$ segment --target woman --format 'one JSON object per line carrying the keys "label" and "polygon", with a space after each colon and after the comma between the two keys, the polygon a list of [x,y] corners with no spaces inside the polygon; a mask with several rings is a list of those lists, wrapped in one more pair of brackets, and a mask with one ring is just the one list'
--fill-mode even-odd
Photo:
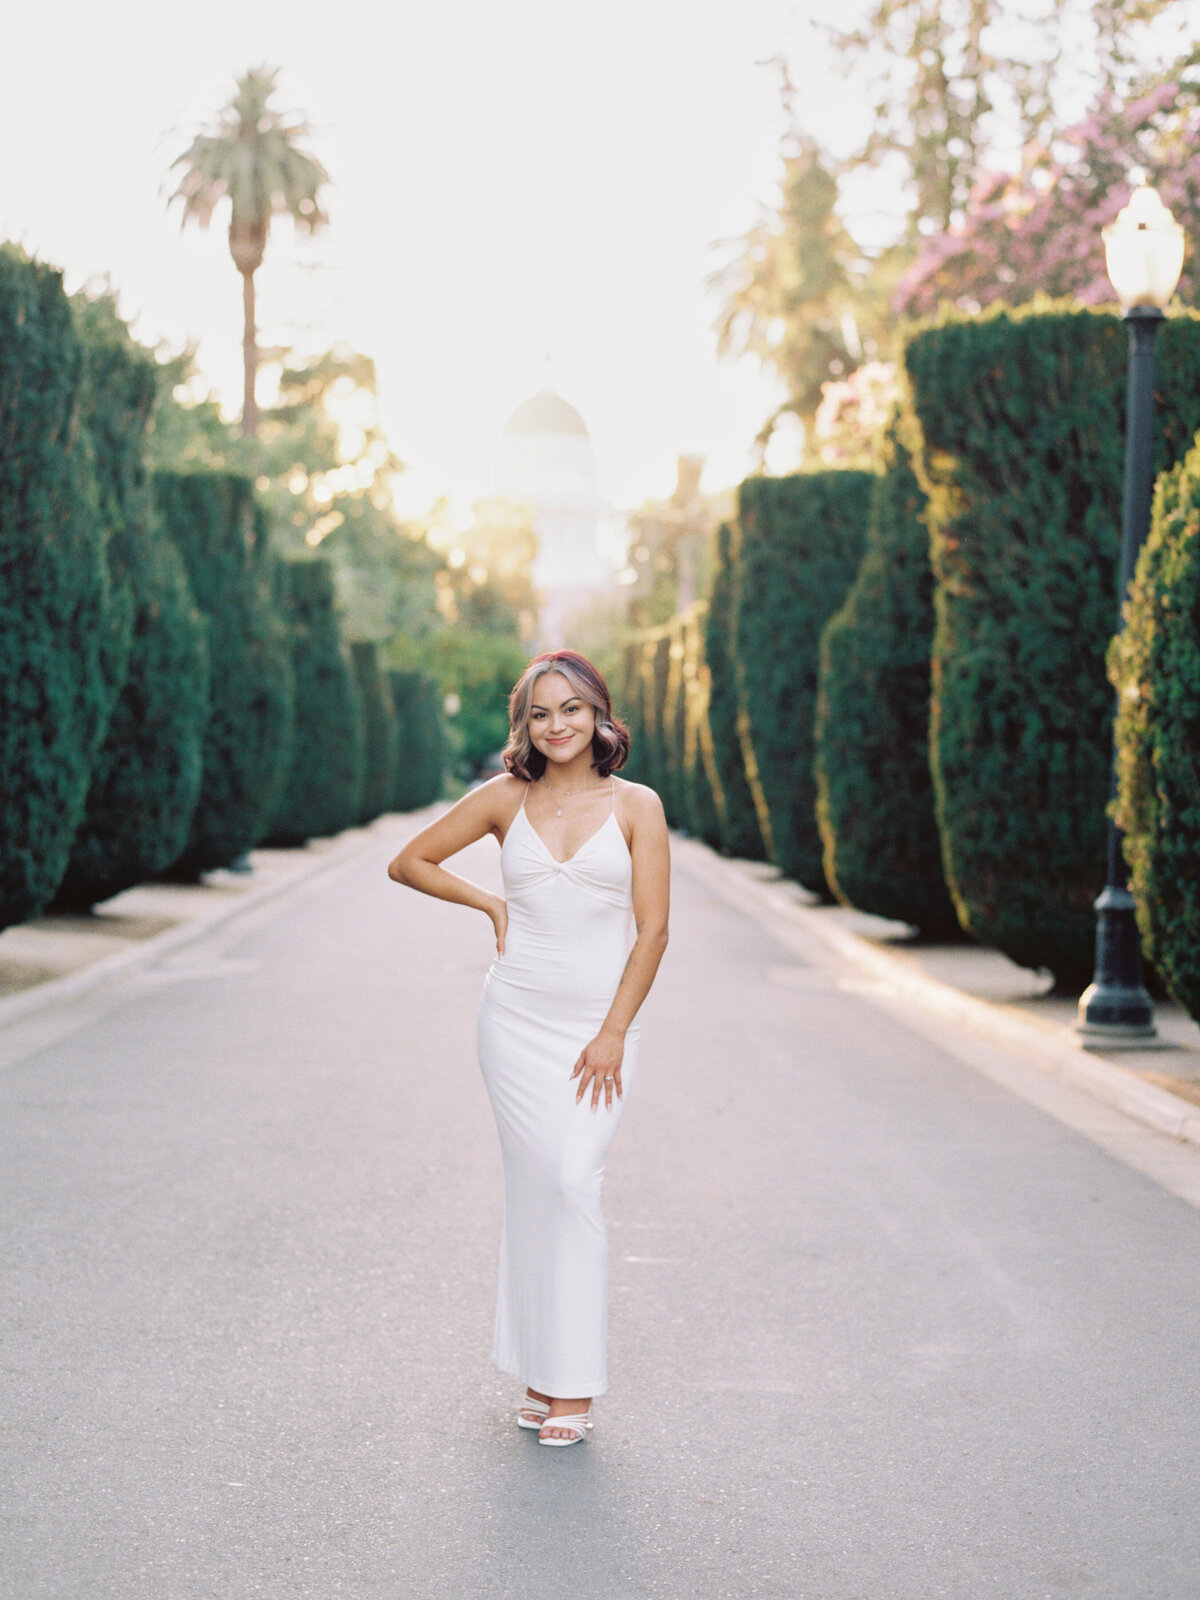
{"label": "woman", "polygon": [[[497,954],[485,981],[477,1018],[478,1054],[501,1139],[505,1200],[492,1361],[528,1385],[517,1423],[537,1431],[541,1444],[564,1446],[581,1441],[591,1426],[591,1399],[606,1390],[607,1243],[600,1201],[605,1159],[638,1058],[636,1015],[652,984],[668,939],[669,837],[661,801],[651,789],[613,776],[629,754],[629,733],[613,714],[608,689],[596,668],[575,651],[559,650],[534,657],[509,697],[510,735],[502,757],[508,771],[468,793],[406,845],[388,868],[391,878],[426,893],[483,911],[494,924]],[[500,841],[504,899],[444,869],[442,861],[490,832]]]}

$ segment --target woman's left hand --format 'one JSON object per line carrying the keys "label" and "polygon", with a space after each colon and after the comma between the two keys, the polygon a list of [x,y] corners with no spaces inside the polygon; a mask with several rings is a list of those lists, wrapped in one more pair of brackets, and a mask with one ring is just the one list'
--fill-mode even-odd
{"label": "woman's left hand", "polygon": [[622,1097],[621,1069],[624,1044],[622,1036],[603,1030],[586,1045],[575,1064],[570,1078],[581,1077],[576,1099],[577,1105],[587,1091],[590,1080],[592,1089],[592,1109],[597,1110],[602,1086],[605,1095],[606,1109],[612,1109],[614,1084],[618,1098]]}

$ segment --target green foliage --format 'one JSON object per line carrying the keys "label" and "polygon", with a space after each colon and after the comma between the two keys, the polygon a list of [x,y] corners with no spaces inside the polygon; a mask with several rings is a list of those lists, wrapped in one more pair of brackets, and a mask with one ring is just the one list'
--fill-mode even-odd
{"label": "green foliage", "polygon": [[430,517],[431,533],[436,530],[438,547],[447,550],[451,559],[434,575],[442,611],[452,625],[471,631],[516,637],[530,633],[538,605],[531,569],[539,547],[531,506],[494,495],[473,502],[470,522],[448,524],[448,507],[441,501]]}
{"label": "green foliage", "polygon": [[362,706],[364,738],[364,771],[358,819],[364,825],[392,808],[398,765],[398,727],[390,685],[381,668],[378,649],[372,641],[359,641],[352,644],[351,653]]}
{"label": "green foliage", "polygon": [[59,905],[85,908],[165,870],[183,851],[200,790],[203,745],[209,714],[209,672],[205,621],[195,606],[179,551],[156,525],[144,456],[147,425],[159,380],[152,354],[133,343],[110,298],[75,298],[76,324],[86,344],[88,373],[84,417],[93,442],[101,515],[109,532],[108,557],[112,577],[133,596],[134,614],[127,674],[93,770],[85,814],[74,839],[69,866],[56,898]]}
{"label": "green foliage", "polygon": [[732,553],[739,702],[739,729],[747,775],[771,857],[783,872],[817,892],[825,889],[821,840],[815,815],[814,738],[820,632],[844,600],[863,554],[873,475],[856,471],[824,471],[778,479],[748,478],[739,489],[738,526],[740,537]]}
{"label": "green foliage", "polygon": [[738,700],[734,629],[736,620],[733,603],[732,529],[723,523],[718,530],[717,557],[705,625],[704,653],[709,680],[707,716],[712,738],[713,796],[719,820],[720,846],[728,855],[754,860],[764,860],[766,852],[753,794],[747,778],[738,726]]}
{"label": "green foliage", "polygon": [[1152,528],[1139,561],[1128,604],[1126,628],[1111,648],[1112,679],[1120,697],[1117,730],[1119,793],[1117,807],[1145,951],[1179,1002],[1200,1019],[1200,440],[1178,468],[1158,481]]}
{"label": "green foliage", "polygon": [[[908,204],[906,235],[910,244],[946,234],[961,221],[988,169],[1000,165],[996,143],[1011,150],[1014,135],[1028,165],[1045,150],[1078,143],[1067,138],[1077,114],[1080,86],[1101,90],[1105,101],[1136,101],[1155,50],[1154,19],[1171,0],[1062,0],[1050,6],[1017,7],[1004,0],[873,0],[868,10],[857,10],[850,27],[830,30],[844,74],[865,87],[874,122],[865,146],[848,165],[887,179]],[[1019,227],[1020,212],[1010,216]]]}
{"label": "green foliage", "polygon": [[420,641],[402,637],[389,646],[389,665],[423,669],[435,680],[442,696],[457,695],[460,708],[451,715],[448,731],[455,757],[468,774],[475,775],[487,759],[502,749],[508,738],[508,696],[529,660],[518,641],[510,637],[457,629],[445,629]]}
{"label": "green foliage", "polygon": [[227,198],[231,206],[230,228],[234,241],[255,239],[260,260],[273,216],[285,211],[298,231],[314,232],[328,221],[321,207],[321,195],[330,178],[320,162],[300,146],[309,131],[305,120],[290,112],[281,112],[274,102],[278,69],[252,68],[237,79],[235,95],[208,131],[197,135],[171,166],[183,169],[171,202],[180,201],[184,221],[192,220],[207,228],[218,205]]}
{"label": "green foliage", "polygon": [[[436,580],[444,568],[443,558],[397,516],[388,484],[403,467],[389,446],[377,416],[375,362],[343,343],[308,359],[288,362],[280,371],[278,403],[263,414],[255,442],[253,476],[271,480],[263,495],[276,548],[290,555],[309,556],[316,548],[334,567],[338,605],[348,636],[384,640],[402,632],[419,637],[438,624]],[[361,427],[342,428],[337,418],[348,413],[361,420]]]}
{"label": "green foliage", "polygon": [[58,273],[7,246],[0,249],[0,795],[0,928],[33,916],[51,899],[67,867],[73,837],[84,810],[92,772],[124,674],[128,653],[131,608],[126,595],[113,592],[106,563],[105,536],[92,466],[90,437],[81,422],[86,356]]}
{"label": "green foliage", "polygon": [[[846,374],[863,352],[854,316],[868,324],[867,347],[873,351],[875,326],[887,315],[865,278],[863,254],[838,214],[838,184],[833,165],[811,138],[791,126],[786,134],[778,205],[764,209],[758,221],[738,242],[737,255],[710,278],[710,287],[722,296],[723,310],[717,325],[719,351],[724,354],[752,353],[775,370],[789,390],[785,407],[810,423],[820,403],[823,383]],[[768,435],[776,418],[771,418],[763,432]]]}
{"label": "green foliage", "polygon": [[405,813],[431,804],[441,796],[445,761],[445,742],[440,695],[436,683],[426,674],[414,669],[393,669],[388,673],[398,729],[398,752],[396,785],[391,808]]}
{"label": "green foliage", "polygon": [[652,632],[653,645],[650,657],[650,667],[653,679],[652,698],[654,736],[658,747],[658,789],[668,823],[675,828],[686,828],[687,820],[682,781],[682,758],[684,698],[682,672],[682,650],[674,623],[670,622]]}
{"label": "green foliage", "polygon": [[210,129],[197,135],[171,166],[182,171],[169,203],[180,202],[183,222],[193,221],[206,230],[218,206],[229,201],[229,247],[235,266],[244,278],[244,392],[242,432],[251,437],[256,433],[258,418],[255,385],[258,357],[254,305],[254,275],[262,261],[273,217],[286,212],[297,232],[314,232],[328,222],[321,200],[330,178],[321,163],[302,147],[309,130],[304,117],[280,110],[274,102],[277,69],[252,68],[238,79],[234,96]]}
{"label": "green foliage", "polygon": [[335,602],[334,574],[330,563],[318,557],[279,563],[276,587],[279,609],[287,624],[295,689],[295,727],[287,776],[269,831],[273,843],[298,846],[311,837],[325,837],[355,824],[359,819],[365,772],[365,721],[357,676],[342,634]]}
{"label": "green foliage", "polygon": [[704,656],[705,635],[708,607],[706,602],[698,601],[679,617],[678,627],[682,649],[681,666],[685,704],[681,751],[682,797],[689,831],[716,847],[720,847],[722,832],[716,798],[719,783],[709,709],[711,678]]}
{"label": "green foliage", "polygon": [[922,517],[925,499],[893,418],[872,492],[866,553],[843,606],[828,623],[823,634],[816,725],[817,815],[823,844],[826,879],[840,901],[865,911],[914,924],[928,937],[944,938],[959,931],[956,913],[944,880],[929,758],[930,659],[933,629],[933,576],[929,558],[929,536]]}
{"label": "green foliage", "polygon": [[646,773],[646,746],[642,680],[640,671],[644,640],[642,633],[626,634],[621,649],[620,670],[611,683],[614,710],[624,723],[630,735],[630,753],[621,771],[622,776],[633,782],[649,782]]}
{"label": "green foliage", "polygon": [[703,660],[705,603],[699,602],[664,625],[634,634],[627,642],[623,659],[624,680],[617,697],[617,709],[631,732],[631,755],[621,773],[632,781],[646,784],[660,794],[669,825],[716,841],[720,827],[712,787],[715,770],[712,737],[707,718],[708,676]]}
{"label": "green foliage", "polygon": [[[1094,953],[1094,899],[1102,881],[1112,721],[1104,659],[1116,612],[1118,534],[1122,479],[1127,332],[1115,316],[1076,311],[996,312],[971,321],[952,321],[916,334],[905,358],[924,442],[920,459],[936,583],[930,744],[947,880],[964,927],[1023,965],[1051,970],[1064,988],[1088,981]],[[1159,468],[1178,460],[1200,421],[1200,322],[1182,315],[1167,322],[1160,335],[1156,459]]]}
{"label": "green foliage", "polygon": [[626,585],[606,603],[621,606],[626,627],[641,629],[662,625],[695,603],[696,596],[706,594],[711,584],[716,527],[730,497],[727,490],[711,494],[702,489],[703,458],[685,455],[677,458],[677,481],[669,497],[648,500],[627,516]]}
{"label": "green foliage", "polygon": [[211,672],[211,711],[205,737],[201,791],[185,850],[171,870],[187,878],[231,863],[263,838],[275,813],[291,758],[294,690],[287,631],[274,609],[269,592],[270,564],[263,516],[248,480],[231,474],[157,474],[154,479],[155,498],[165,527],[181,552],[198,606],[208,619]]}

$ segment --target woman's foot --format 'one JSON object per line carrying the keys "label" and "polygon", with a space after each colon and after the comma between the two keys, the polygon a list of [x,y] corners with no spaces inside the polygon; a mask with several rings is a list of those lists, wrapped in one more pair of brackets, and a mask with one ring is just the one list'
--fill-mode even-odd
{"label": "woman's foot", "polygon": [[555,1398],[551,1400],[549,1412],[539,1431],[539,1442],[545,1444],[566,1445],[578,1442],[585,1437],[585,1433],[592,1425],[590,1411],[591,1401],[590,1397],[574,1399]]}
{"label": "woman's foot", "polygon": [[527,1388],[525,1399],[518,1412],[518,1425],[524,1428],[536,1430],[542,1427],[552,1403],[550,1397],[541,1394],[531,1388]]}

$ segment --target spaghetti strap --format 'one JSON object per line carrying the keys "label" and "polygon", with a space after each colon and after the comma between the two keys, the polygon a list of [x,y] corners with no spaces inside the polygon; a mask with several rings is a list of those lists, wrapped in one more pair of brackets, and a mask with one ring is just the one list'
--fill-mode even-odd
{"label": "spaghetti strap", "polygon": [[610,775],[610,788],[612,799],[612,803],[610,811],[610,815],[615,815],[615,776]]}
{"label": "spaghetti strap", "polygon": [[519,810],[523,811],[525,806],[525,801],[531,785],[527,780],[526,782],[526,787],[522,794],[522,798]]}

